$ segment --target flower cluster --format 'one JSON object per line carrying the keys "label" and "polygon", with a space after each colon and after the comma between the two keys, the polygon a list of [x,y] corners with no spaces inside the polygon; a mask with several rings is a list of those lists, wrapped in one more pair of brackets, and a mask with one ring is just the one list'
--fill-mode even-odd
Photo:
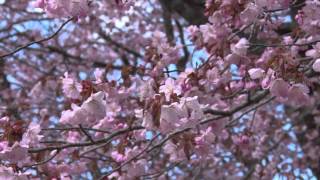
{"label": "flower cluster", "polygon": [[0,0],[1,7],[0,54],[0,179],[130,179],[273,179],[280,176],[285,179],[320,178],[319,156],[320,104],[320,33],[320,3],[316,0],[295,1],[291,0],[148,0],[36,0],[28,1]]}
{"label": "flower cluster", "polygon": [[37,0],[34,2],[34,6],[42,9],[51,16],[56,17],[80,17],[78,18],[85,17],[88,13],[90,8],[89,7],[89,1],[87,0]]}

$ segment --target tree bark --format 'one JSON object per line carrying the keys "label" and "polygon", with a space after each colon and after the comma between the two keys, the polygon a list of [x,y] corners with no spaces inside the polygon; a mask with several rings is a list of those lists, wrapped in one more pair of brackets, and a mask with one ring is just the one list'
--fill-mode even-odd
{"label": "tree bark", "polygon": [[184,18],[189,24],[194,25],[199,25],[203,24],[207,22],[207,18],[204,14],[205,6],[205,0],[161,0],[161,3],[166,5],[166,8],[169,10],[173,12],[175,12]]}

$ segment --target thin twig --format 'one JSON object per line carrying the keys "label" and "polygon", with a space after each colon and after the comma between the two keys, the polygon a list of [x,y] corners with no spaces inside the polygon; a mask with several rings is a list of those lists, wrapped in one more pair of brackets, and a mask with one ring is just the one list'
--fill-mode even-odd
{"label": "thin twig", "polygon": [[314,44],[320,42],[320,40],[313,40],[315,41],[311,41],[306,43],[301,43],[297,44],[293,43],[289,44],[263,44],[255,43],[251,43],[248,45],[254,46],[269,47],[283,47],[298,46],[306,46]]}
{"label": "thin twig", "polygon": [[28,168],[36,166],[42,165],[50,161],[56,157],[60,152],[60,150],[57,150],[51,157],[43,161],[30,165],[24,166],[24,167]]}
{"label": "thin twig", "polygon": [[[78,127],[59,127],[55,128],[43,128],[42,131],[78,131],[81,129]],[[98,129],[92,128],[83,127],[84,130],[88,131],[92,131],[104,133],[110,134],[110,132],[105,130]]]}
{"label": "thin twig", "polygon": [[240,119],[245,115],[254,110],[255,110],[260,107],[263,106],[268,103],[274,99],[276,98],[274,97],[272,97],[270,98],[264,102],[261,103],[251,108],[244,112],[238,117],[229,122],[226,126],[227,127],[231,127],[233,123],[238,121]]}
{"label": "thin twig", "polygon": [[117,131],[111,134],[106,138],[101,139],[97,140],[94,142],[88,141],[90,142],[75,143],[71,143],[58,146],[51,146],[40,148],[29,149],[28,152],[31,153],[38,153],[43,151],[60,150],[68,148],[79,147],[84,147],[89,146],[102,144],[109,141],[113,138],[122,134],[132,131],[137,130],[144,129],[144,127],[140,126],[134,126],[136,127],[131,127]]}
{"label": "thin twig", "polygon": [[141,156],[142,154],[146,152],[148,148],[152,145],[152,142],[161,134],[158,134],[154,136],[150,141],[146,147],[139,153],[133,157],[123,163],[117,167],[115,168],[111,171],[101,177],[100,180],[102,180],[106,177],[113,173],[114,172],[118,171],[120,169],[127,164],[131,162]]}
{"label": "thin twig", "polygon": [[41,43],[49,40],[56,36],[61,31],[65,25],[67,25],[71,20],[72,22],[73,18],[70,18],[62,24],[55,33],[54,33],[48,37],[47,37],[43,39],[31,42],[20,47],[19,47],[11,52],[8,53],[0,56],[0,59],[13,55],[18,52],[30,46],[35,44],[39,44]]}
{"label": "thin twig", "polygon": [[88,132],[83,128],[81,124],[79,124],[79,127],[82,132],[87,136],[90,141],[94,143],[95,141],[94,140]]}

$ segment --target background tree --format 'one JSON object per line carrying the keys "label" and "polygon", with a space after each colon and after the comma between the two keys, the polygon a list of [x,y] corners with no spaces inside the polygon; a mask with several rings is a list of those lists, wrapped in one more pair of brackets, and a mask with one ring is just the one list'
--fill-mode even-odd
{"label": "background tree", "polygon": [[0,0],[0,125],[0,177],[12,179],[220,179],[270,179],[281,176],[290,179],[316,179],[320,176],[319,141],[319,105],[320,39],[319,32],[320,2],[316,0],[166,0],[34,0]]}

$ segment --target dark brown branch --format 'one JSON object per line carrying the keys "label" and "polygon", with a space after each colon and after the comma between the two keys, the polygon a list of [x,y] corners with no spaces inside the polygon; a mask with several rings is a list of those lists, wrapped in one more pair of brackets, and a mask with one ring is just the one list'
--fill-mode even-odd
{"label": "dark brown branch", "polygon": [[[199,122],[199,125],[201,125],[227,117],[231,116],[235,113],[253,104],[255,104],[259,102],[266,97],[269,93],[269,91],[264,91],[261,93],[259,93],[251,98],[250,100],[236,107],[229,111],[222,111],[218,113],[220,114],[219,116],[207,119],[205,119]],[[177,135],[190,130],[194,128],[195,127],[188,127],[183,129],[175,131],[169,134],[160,142],[148,150],[147,151],[148,153],[160,147],[173,137]],[[267,103],[261,103],[263,104],[259,104],[258,107],[255,106],[255,108],[257,108],[261,106]],[[267,100],[268,103],[271,100]],[[271,101],[273,99],[272,97]]]}
{"label": "dark brown branch", "polygon": [[88,141],[90,142],[75,143],[71,143],[58,146],[52,146],[40,148],[29,149],[28,152],[31,153],[38,153],[44,151],[60,150],[69,148],[78,147],[83,147],[95,145],[101,144],[109,141],[115,137],[125,133],[130,132],[136,130],[144,129],[144,127],[140,126],[135,126],[137,127],[132,127],[120,130],[111,134],[106,138],[101,139],[97,140],[94,142]]}
{"label": "dark brown branch", "polygon": [[174,40],[174,35],[172,23],[172,17],[171,12],[166,3],[164,1],[166,0],[159,0],[162,7],[163,12],[161,13],[163,14],[164,26],[166,34],[168,41],[170,44],[174,44],[175,43]]}
{"label": "dark brown branch", "polygon": [[6,54],[0,56],[0,59],[2,59],[9,56],[13,55],[18,52],[30,46],[35,44],[39,44],[43,42],[47,41],[55,37],[63,28],[65,26],[71,21],[74,19],[72,18],[70,18],[62,24],[55,33],[54,33],[48,37],[40,40],[34,41],[20,47],[19,47],[13,51]]}
{"label": "dark brown branch", "polygon": [[[56,127],[58,128],[43,128],[42,131],[78,131],[81,129],[78,127],[70,127],[62,128]],[[110,134],[110,132],[105,130],[97,129],[93,128],[82,127],[84,130],[89,131],[94,131],[99,132],[106,133]]]}
{"label": "dark brown branch", "polygon": [[250,112],[255,110],[262,106],[266,105],[267,104],[274,99],[276,98],[274,97],[272,97],[263,102],[251,108],[244,112],[238,117],[229,122],[226,126],[227,127],[229,127],[233,125],[233,123],[237,122],[238,120],[242,118],[242,117]]}
{"label": "dark brown branch", "polygon": [[254,43],[250,43],[250,46],[254,46],[269,47],[283,47],[298,46],[307,46],[315,44],[319,42],[320,42],[320,40],[316,40],[309,42],[305,43],[301,43],[297,44],[294,43],[290,44],[262,44]]}
{"label": "dark brown branch", "polygon": [[177,69],[181,71],[185,71],[184,70],[188,61],[189,57],[190,54],[186,45],[184,37],[184,33],[182,25],[180,24],[178,20],[175,20],[175,22],[177,26],[179,32],[179,36],[182,44],[183,46],[184,57],[179,60],[177,64]]}
{"label": "dark brown branch", "polygon": [[206,23],[207,21],[207,17],[203,14],[205,14],[205,1],[203,0],[163,0],[163,1],[172,12],[175,12],[184,18],[190,24],[196,25],[200,25]]}
{"label": "dark brown branch", "polygon": [[89,133],[83,128],[81,124],[79,124],[80,129],[88,138],[92,143],[96,143],[95,142]]}
{"label": "dark brown branch", "polygon": [[204,111],[205,113],[214,115],[229,116],[230,116],[236,112],[237,112],[250,105],[253,104],[257,103],[266,97],[269,93],[267,90],[257,94],[244,103],[228,111],[221,111],[209,109]]}
{"label": "dark brown branch", "polygon": [[121,49],[137,57],[141,58],[144,56],[140,54],[140,53],[128,48],[128,47],[125,46],[120,43],[119,43],[115,41],[110,37],[111,36],[106,35],[102,30],[98,32],[101,37],[106,41],[109,42],[117,48]]}
{"label": "dark brown branch", "polygon": [[42,165],[49,162],[50,161],[56,157],[60,152],[58,149],[51,157],[43,161],[42,161],[31,165],[23,166],[27,168],[37,166]]}

